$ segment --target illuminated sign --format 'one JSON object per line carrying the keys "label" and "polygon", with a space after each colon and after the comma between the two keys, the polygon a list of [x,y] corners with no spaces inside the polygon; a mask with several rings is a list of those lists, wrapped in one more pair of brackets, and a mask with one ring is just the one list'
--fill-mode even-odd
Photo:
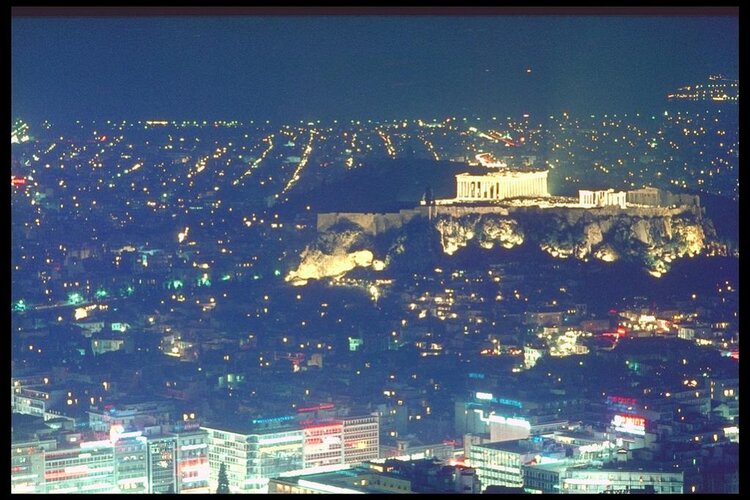
{"label": "illuminated sign", "polygon": [[492,415],[488,418],[490,422],[504,424],[510,426],[522,427],[523,428],[530,429],[530,422],[523,419],[507,417],[496,415]]}
{"label": "illuminated sign", "polygon": [[645,419],[642,417],[631,415],[624,415],[616,414],[612,420],[612,424],[616,431],[628,433],[630,434],[645,435]]}
{"label": "illuminated sign", "polygon": [[512,406],[519,408],[522,408],[522,403],[519,401],[501,398],[496,400],[496,402],[500,404]]}
{"label": "illuminated sign", "polygon": [[279,416],[281,417],[276,417],[262,418],[254,419],[250,422],[255,425],[262,424],[279,423],[293,420],[296,418],[293,416]]}
{"label": "illuminated sign", "polygon": [[296,410],[299,413],[316,411],[321,410],[325,410],[332,409],[336,406],[335,405],[330,403],[324,403],[326,404],[321,404],[317,406],[311,407],[300,408]]}
{"label": "illuminated sign", "polygon": [[474,412],[478,414],[481,421],[487,423],[498,423],[513,426],[521,427],[527,429],[531,428],[530,422],[524,419],[510,417],[506,417],[494,414],[494,412],[487,417],[484,416],[481,410],[475,408]]}
{"label": "illuminated sign", "polygon": [[300,434],[271,438],[259,439],[258,444],[261,445],[271,445],[276,444],[297,442],[301,444],[304,438],[304,437],[300,432]]}
{"label": "illuminated sign", "polygon": [[516,400],[501,398],[494,397],[493,393],[481,392],[477,391],[475,394],[475,399],[483,401],[489,401],[495,403],[509,406],[513,406],[517,408],[522,408],[523,406],[521,402]]}
{"label": "illuminated sign", "polygon": [[616,396],[608,396],[606,402],[607,406],[614,412],[621,414],[633,414],[637,412],[637,401],[635,398]]}
{"label": "illuminated sign", "polygon": [[616,396],[608,396],[608,402],[614,404],[619,404],[627,406],[635,406],[637,403],[635,399],[626,397]]}
{"label": "illuminated sign", "polygon": [[334,422],[316,423],[313,421],[306,421],[301,424],[306,431],[324,429],[333,429],[340,430],[343,424],[340,422]]}
{"label": "illuminated sign", "polygon": [[207,447],[207,444],[203,443],[204,444],[198,444],[181,446],[180,449],[182,451],[188,451],[198,449],[202,449]]}
{"label": "illuminated sign", "polygon": [[101,440],[97,441],[93,441],[85,442],[80,443],[80,449],[91,449],[103,447],[111,447],[112,443],[108,440]]}
{"label": "illuminated sign", "polygon": [[[328,435],[320,437],[307,437],[305,441],[304,452],[305,456],[315,455],[321,453],[333,452],[340,451],[342,443],[340,436],[332,435]],[[339,428],[337,432],[341,433],[341,428]]]}
{"label": "illuminated sign", "polygon": [[12,186],[22,186],[26,184],[26,180],[24,177],[20,177],[12,176],[11,178],[11,182]]}

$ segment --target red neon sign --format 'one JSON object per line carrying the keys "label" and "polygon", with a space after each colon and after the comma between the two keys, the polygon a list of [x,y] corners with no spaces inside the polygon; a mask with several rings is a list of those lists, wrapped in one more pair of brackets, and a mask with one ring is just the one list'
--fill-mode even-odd
{"label": "red neon sign", "polygon": [[637,403],[635,399],[626,397],[616,396],[608,396],[608,401],[614,404],[621,404],[627,406],[635,406]]}
{"label": "red neon sign", "polygon": [[341,428],[343,424],[340,422],[332,422],[320,423],[311,422],[302,425],[305,430],[322,429],[332,429],[337,430]]}
{"label": "red neon sign", "polygon": [[325,403],[327,404],[321,404],[317,406],[313,407],[308,407],[296,409],[297,413],[312,412],[312,411],[323,410],[331,409],[335,407],[335,405],[330,403]]}

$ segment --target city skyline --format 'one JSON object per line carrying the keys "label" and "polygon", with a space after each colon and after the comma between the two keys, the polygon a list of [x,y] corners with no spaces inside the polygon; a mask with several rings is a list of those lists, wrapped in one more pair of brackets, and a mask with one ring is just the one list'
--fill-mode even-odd
{"label": "city skyline", "polygon": [[11,493],[463,493],[739,493],[739,475],[739,139],[738,9],[415,9],[159,9],[46,7],[13,10],[11,41]]}

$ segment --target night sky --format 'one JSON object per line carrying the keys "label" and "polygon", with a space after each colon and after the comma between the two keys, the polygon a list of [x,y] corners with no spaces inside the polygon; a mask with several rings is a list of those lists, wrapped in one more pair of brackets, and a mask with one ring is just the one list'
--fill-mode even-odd
{"label": "night sky", "polygon": [[666,93],[676,87],[702,81],[712,72],[738,78],[738,17],[725,16],[583,16],[307,16],[243,17],[12,17],[12,117],[26,120],[125,119],[222,119],[290,121],[298,120],[428,118],[474,115],[485,116],[566,111],[585,113],[647,111],[664,105]]}

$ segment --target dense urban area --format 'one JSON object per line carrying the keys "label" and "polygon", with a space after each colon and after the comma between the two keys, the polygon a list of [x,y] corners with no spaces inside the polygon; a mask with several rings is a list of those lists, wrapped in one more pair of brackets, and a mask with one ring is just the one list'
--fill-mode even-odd
{"label": "dense urban area", "polygon": [[[172,121],[158,116],[138,121],[13,122],[11,132],[11,406],[12,412],[11,491],[15,493],[212,493],[217,492],[326,493],[485,492],[567,493],[606,492],[723,493],[738,492],[739,401],[738,272],[739,131],[737,81],[713,77],[669,94],[662,109],[636,114],[480,116],[284,123],[268,121]],[[491,172],[525,172],[546,171],[541,192],[506,198],[456,187],[465,172],[484,178]]]}

